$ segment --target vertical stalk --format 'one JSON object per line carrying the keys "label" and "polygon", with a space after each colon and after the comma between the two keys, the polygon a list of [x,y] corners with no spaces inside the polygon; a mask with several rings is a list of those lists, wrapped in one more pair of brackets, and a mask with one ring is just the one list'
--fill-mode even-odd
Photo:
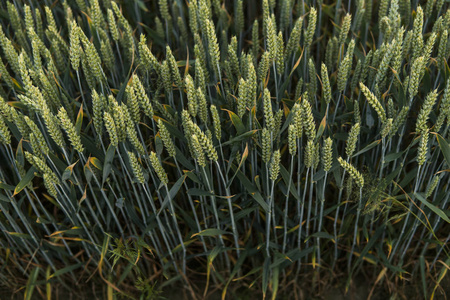
{"label": "vertical stalk", "polygon": [[290,194],[290,189],[291,185],[292,177],[294,166],[294,156],[291,156],[290,173],[289,179],[286,198],[285,202],[284,217],[284,227],[283,225],[284,230],[283,243],[282,249],[282,253],[285,253],[287,237],[287,230],[288,210],[288,202]]}
{"label": "vertical stalk", "polygon": [[267,213],[266,220],[266,226],[267,224],[266,231],[266,252],[268,257],[272,256],[270,254],[269,248],[270,246],[270,226],[272,214],[272,206],[274,190],[275,181],[272,180],[272,184],[271,191],[269,199],[268,208],[269,209]]}
{"label": "vertical stalk", "polygon": [[360,215],[362,208],[362,186],[360,189],[360,197],[358,205],[356,219],[355,221],[354,234],[353,242],[351,250],[348,261],[348,269],[350,272],[351,263],[354,250],[356,243],[358,228],[358,220],[359,222]]}
{"label": "vertical stalk", "polygon": [[[321,202],[320,207],[319,222],[317,231],[320,232],[322,229],[323,215],[325,199],[325,189],[327,181],[328,172],[325,172],[324,182],[323,184]],[[318,260],[317,260],[320,267],[321,259],[320,241],[320,237],[317,237],[317,256]]]}

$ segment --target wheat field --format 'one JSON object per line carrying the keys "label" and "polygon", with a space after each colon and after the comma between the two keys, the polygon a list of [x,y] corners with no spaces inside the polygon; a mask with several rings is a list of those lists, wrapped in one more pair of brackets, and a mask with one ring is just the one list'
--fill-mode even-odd
{"label": "wheat field", "polygon": [[26,299],[57,299],[60,290],[78,299],[90,297],[74,291],[93,287],[106,299],[163,299],[165,291],[176,286],[185,299],[244,299],[248,297],[290,299],[325,299],[327,290],[337,288],[349,297],[362,279],[371,299],[444,299],[449,290],[450,240],[450,74],[449,61],[450,2],[442,0],[352,0],[347,1],[307,0],[140,0],[132,1],[98,0],[8,0],[0,2],[0,288]]}

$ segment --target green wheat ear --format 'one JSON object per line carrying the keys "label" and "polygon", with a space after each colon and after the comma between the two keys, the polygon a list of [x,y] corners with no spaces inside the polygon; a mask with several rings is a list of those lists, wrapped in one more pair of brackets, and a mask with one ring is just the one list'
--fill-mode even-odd
{"label": "green wheat ear", "polygon": [[288,60],[291,54],[295,51],[296,51],[300,41],[302,31],[303,21],[303,17],[299,17],[296,21],[294,27],[291,32],[286,46],[286,60]]}
{"label": "green wheat ear", "polygon": [[262,159],[264,163],[268,163],[270,160],[272,153],[272,147],[271,136],[270,132],[267,128],[263,128],[262,133],[262,139],[261,143],[262,153]]}
{"label": "green wheat ear", "polygon": [[290,124],[288,128],[288,139],[289,153],[294,157],[297,151],[297,130],[295,125],[294,124]]}
{"label": "green wheat ear", "polygon": [[246,109],[248,94],[247,82],[242,78],[239,81],[239,96],[236,100],[237,104],[237,114],[242,120],[242,118],[246,111]]}
{"label": "green wheat ear", "polygon": [[188,104],[188,110],[190,114],[192,117],[196,117],[196,116],[198,112],[198,103],[196,91],[195,87],[194,82],[191,76],[188,74],[185,79],[186,90],[187,94]]}
{"label": "green wheat ear", "polygon": [[333,148],[333,142],[331,138],[329,136],[328,138],[324,140],[324,144],[322,148],[322,159],[324,171],[327,172],[331,170],[333,159],[333,151],[332,146]]}
{"label": "green wheat ear", "polygon": [[211,137],[207,136],[198,126],[197,124],[193,123],[190,121],[193,132],[197,137],[203,150],[204,150],[209,160],[213,161],[214,162],[218,160],[218,155],[216,150],[213,145]]}
{"label": "green wheat ear", "polygon": [[66,132],[73,147],[79,152],[83,152],[84,148],[81,142],[81,138],[79,134],[76,130],[74,125],[70,120],[68,115],[66,111],[63,107],[61,107],[58,113],[58,117],[60,121],[62,127]]}
{"label": "green wheat ear", "polygon": [[57,198],[57,190],[55,186],[55,185],[59,184],[59,180],[55,180],[55,176],[54,173],[44,173],[43,175],[44,185],[47,190],[49,193],[53,198]]}
{"label": "green wheat ear", "polygon": [[176,60],[172,53],[172,52],[169,46],[166,46],[166,61],[168,61],[168,65],[172,76],[172,78],[175,82],[177,86],[181,88],[183,85],[181,77]]}
{"label": "green wheat ear", "polygon": [[268,130],[272,133],[275,131],[275,120],[273,114],[271,99],[270,93],[268,89],[264,89],[263,101],[264,111],[264,117],[266,126]]}
{"label": "green wheat ear", "polygon": [[161,67],[159,63],[153,54],[148,48],[146,40],[145,35],[141,34],[140,37],[140,41],[138,45],[138,49],[143,68],[148,71],[152,70],[153,69],[157,71],[158,72],[160,71]]}
{"label": "green wheat ear", "polygon": [[270,53],[266,51],[262,54],[261,61],[260,61],[258,69],[259,81],[262,82],[266,79],[267,73],[269,69],[270,65]]}
{"label": "green wheat ear", "polygon": [[194,134],[192,137],[192,143],[195,155],[195,159],[196,159],[199,166],[204,167],[206,166],[206,160],[204,152],[196,135]]}
{"label": "green wheat ear", "polygon": [[311,106],[310,102],[308,100],[308,95],[306,92],[303,96],[302,103],[301,101],[302,109],[302,121],[303,127],[308,138],[308,140],[312,140],[315,139],[316,134],[315,129],[315,124]]}
{"label": "green wheat ear", "polygon": [[207,103],[205,95],[201,87],[198,87],[196,94],[198,105],[199,114],[200,120],[204,123],[208,123],[208,116],[209,118],[208,112]]}
{"label": "green wheat ear", "polygon": [[419,57],[414,61],[411,69],[411,73],[409,79],[409,86],[408,90],[410,98],[412,98],[417,95],[419,87],[419,83],[421,75],[423,69],[425,64],[425,60],[423,56]]}
{"label": "green wheat ear", "polygon": [[24,119],[28,127],[30,128],[31,132],[36,140],[37,144],[39,145],[39,149],[45,157],[49,153],[49,149],[45,139],[42,133],[36,124],[27,116],[25,116]]}
{"label": "green wheat ear", "polygon": [[277,49],[278,51],[277,42],[277,37],[276,30],[274,22],[274,17],[272,17],[268,19],[267,26],[267,40],[268,50],[270,54],[270,60],[274,60],[277,56]]}
{"label": "green wheat ear", "polygon": [[426,131],[422,133],[420,140],[417,157],[416,159],[419,165],[420,166],[421,166],[425,163],[428,151],[428,148],[429,134],[427,129]]}
{"label": "green wheat ear", "polygon": [[439,114],[435,127],[435,131],[438,132],[443,124],[444,124],[444,121],[447,117],[447,124],[449,124],[450,120],[450,78],[447,82],[443,97],[442,98],[439,110]]}
{"label": "green wheat ear", "polygon": [[424,133],[427,129],[427,121],[434,105],[437,99],[437,89],[428,94],[424,102],[417,118],[416,127],[416,131],[419,135],[420,134]]}
{"label": "green wheat ear", "polygon": [[150,154],[150,159],[152,166],[154,169],[158,177],[163,185],[165,185],[168,183],[168,179],[167,175],[162,166],[155,152],[152,151]]}
{"label": "green wheat ear", "polygon": [[252,50],[253,56],[256,58],[258,56],[259,50],[259,24],[258,20],[255,20],[252,27]]}
{"label": "green wheat ear", "polygon": [[215,31],[215,27],[212,21],[208,19],[206,21],[207,33],[208,45],[211,67],[214,71],[214,73],[217,77],[220,71],[219,69],[220,55],[219,47],[216,34]]}
{"label": "green wheat ear", "polygon": [[340,164],[350,175],[360,188],[362,188],[364,185],[364,179],[360,172],[356,170],[356,169],[354,166],[342,159],[342,157],[338,157],[338,160]]}
{"label": "green wheat ear", "polygon": [[0,143],[4,144],[5,145],[9,145],[11,142],[11,135],[9,130],[6,124],[5,124],[3,115],[0,114]]}
{"label": "green wheat ear", "polygon": [[354,40],[351,40],[344,58],[341,62],[339,66],[338,75],[338,90],[342,92],[345,88],[346,87],[349,76],[350,71],[352,68],[353,53],[355,42]]}
{"label": "green wheat ear", "polygon": [[104,118],[105,126],[110,138],[111,145],[112,145],[115,147],[119,146],[118,145],[118,137],[115,123],[113,118],[110,113],[106,112],[104,114]]}
{"label": "green wheat ear", "polygon": [[214,132],[216,138],[219,142],[221,139],[222,133],[220,119],[218,111],[215,105],[211,105],[210,108],[211,113],[213,122]]}
{"label": "green wheat ear", "polygon": [[310,11],[308,22],[308,26],[305,33],[304,43],[306,49],[309,49],[312,43],[313,37],[316,30],[317,14],[317,12],[315,8],[313,6]]}
{"label": "green wheat ear", "polygon": [[132,169],[133,173],[134,174],[136,179],[139,183],[143,184],[145,180],[141,164],[138,161],[134,153],[127,151],[128,155]]}
{"label": "green wheat ear", "polygon": [[304,161],[305,167],[310,168],[312,168],[314,164],[315,146],[314,141],[312,140],[308,140],[306,146],[304,153]]}
{"label": "green wheat ear", "polygon": [[274,181],[278,178],[280,170],[280,158],[281,160],[280,150],[277,150],[273,152],[272,158],[270,164],[270,171],[269,169],[270,174],[270,178],[273,182]]}
{"label": "green wheat ear", "polygon": [[351,128],[347,142],[346,149],[345,149],[347,157],[351,157],[356,149],[356,143],[357,143],[360,132],[360,125],[361,124],[357,123]]}
{"label": "green wheat ear", "polygon": [[331,100],[332,95],[331,94],[331,88],[329,79],[328,72],[326,65],[323,63],[322,62],[321,69],[322,88],[323,90],[323,97],[326,103],[329,104]]}
{"label": "green wheat ear", "polygon": [[296,133],[297,138],[301,138],[303,134],[304,123],[303,122],[303,113],[302,106],[297,101],[293,107],[292,112],[294,116],[293,120],[295,125]]}
{"label": "green wheat ear", "polygon": [[429,185],[427,187],[425,195],[426,195],[426,198],[429,198],[437,186],[442,176],[443,175],[435,175],[433,178],[433,179]]}
{"label": "green wheat ear", "polygon": [[392,128],[390,134],[391,137],[396,133],[405,122],[409,111],[409,107],[408,106],[404,106],[400,111],[400,112],[394,120],[392,126]]}
{"label": "green wheat ear", "polygon": [[371,106],[377,113],[381,121],[384,122],[386,119],[386,115],[385,111],[383,107],[375,95],[361,82],[360,83],[360,87],[362,92]]}
{"label": "green wheat ear", "polygon": [[440,37],[440,40],[438,48],[438,57],[437,62],[440,68],[441,66],[441,68],[445,67],[447,56],[448,33],[448,31],[446,28],[442,33]]}
{"label": "green wheat ear", "polygon": [[317,87],[316,70],[315,66],[314,61],[310,58],[308,62],[309,81],[308,90],[308,94],[311,95],[315,95],[317,91]]}
{"label": "green wheat ear", "polygon": [[341,28],[339,36],[339,41],[338,39],[339,45],[340,45],[344,43],[350,29],[352,17],[351,15],[347,13],[345,16],[341,26]]}
{"label": "green wheat ear", "polygon": [[393,124],[393,118],[389,118],[383,125],[380,134],[383,139],[391,133]]}
{"label": "green wheat ear", "polygon": [[175,157],[176,153],[175,146],[173,142],[169,132],[161,119],[158,119],[158,126],[161,138],[168,153],[170,157]]}

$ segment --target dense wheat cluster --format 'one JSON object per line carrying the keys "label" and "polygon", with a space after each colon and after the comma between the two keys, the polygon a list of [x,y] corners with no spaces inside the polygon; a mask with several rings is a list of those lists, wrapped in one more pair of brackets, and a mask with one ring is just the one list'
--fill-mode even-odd
{"label": "dense wheat cluster", "polygon": [[444,293],[450,262],[449,250],[450,146],[450,87],[449,48],[450,13],[448,1],[370,0],[331,1],[291,0],[169,0],[149,1],[80,0],[42,1],[7,0],[0,3],[0,286],[15,291],[23,290],[26,300],[39,295],[49,300],[53,291],[94,283],[116,297],[156,298],[160,290],[172,284],[182,285],[190,299],[206,297],[219,288],[223,298],[235,299],[247,291],[262,297],[310,298],[333,286],[349,291],[360,277],[371,289],[370,295],[429,298]]}

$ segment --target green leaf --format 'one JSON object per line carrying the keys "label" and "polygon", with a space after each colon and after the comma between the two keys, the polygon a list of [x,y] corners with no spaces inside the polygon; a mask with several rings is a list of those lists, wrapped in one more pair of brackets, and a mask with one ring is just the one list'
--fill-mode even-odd
{"label": "green leaf", "polygon": [[448,271],[448,265],[450,265],[450,258],[449,256],[445,262],[444,266],[442,267],[436,282],[435,288],[434,286],[432,294],[430,297],[430,299],[434,299],[434,295],[436,291],[436,290],[440,285],[441,282],[445,277]]}
{"label": "green leaf", "polygon": [[241,269],[243,263],[247,256],[248,251],[243,251],[239,257],[235,265],[234,266],[232,271],[224,288],[223,287],[222,295],[222,299],[225,299],[226,297],[226,291],[229,285],[234,277]]}
{"label": "green leaf", "polygon": [[[174,248],[172,249],[172,253],[176,253],[182,251],[183,248],[181,244],[179,244]],[[183,244],[186,248],[191,244],[196,241],[194,240],[196,239],[194,239],[187,241],[183,242]]]}
{"label": "green leaf", "polygon": [[232,138],[229,140],[223,143],[222,142],[222,147],[223,146],[235,143],[241,142],[241,141],[251,137],[259,130],[250,130],[252,131],[248,131],[242,134]]}
{"label": "green leaf", "polygon": [[225,250],[223,247],[219,246],[216,247],[212,250],[208,256],[208,263],[212,263],[217,256],[219,254]]}
{"label": "green leaf", "polygon": [[186,177],[186,175],[184,175],[177,180],[177,181],[172,187],[169,192],[169,195],[166,195],[160,209],[158,213],[158,215],[162,212],[169,203],[169,201],[172,201],[175,197],[182,185]]}
{"label": "green leaf", "polygon": [[444,220],[448,223],[450,223],[450,220],[448,216],[443,211],[426,200],[422,195],[422,193],[414,193],[414,194],[419,201],[420,201],[435,213]]}
{"label": "green leaf", "polygon": [[274,268],[284,263],[292,264],[293,263],[298,260],[302,258],[313,251],[315,247],[309,247],[309,248],[301,250],[300,249],[296,249],[292,250],[285,254],[279,257],[272,263],[271,268]]}
{"label": "green leaf", "polygon": [[52,165],[55,165],[58,171],[62,173],[65,169],[67,165],[67,163],[60,160],[56,155],[51,152],[50,151],[48,155],[51,161],[52,161]]}
{"label": "green leaf", "polygon": [[36,285],[37,277],[38,277],[40,268],[39,267],[35,267],[29,276],[27,283],[25,292],[24,297],[25,300],[31,300],[32,298],[33,292]]}
{"label": "green leaf", "polygon": [[50,278],[57,277],[76,269],[80,267],[84,266],[84,263],[77,263],[79,264],[72,265],[58,270],[49,277]]}
{"label": "green leaf", "polygon": [[[249,180],[241,171],[237,171],[237,176],[241,183],[246,189],[249,194],[257,201],[264,210],[266,213],[269,209],[268,205],[256,188]],[[233,165],[232,168],[234,169],[238,169]]]}
{"label": "green leaf", "polygon": [[349,278],[351,278],[353,271],[355,271],[359,264],[364,258],[368,252],[372,249],[374,245],[378,241],[379,236],[384,232],[385,228],[384,226],[380,226],[376,231],[371,237],[361,253],[360,254],[355,264],[353,264],[351,272],[349,272]]}
{"label": "green leaf", "polygon": [[94,174],[92,170],[91,171],[90,163],[89,159],[84,166],[83,168],[85,176],[87,183],[89,183],[91,181]]}
{"label": "green leaf", "polygon": [[163,120],[164,124],[171,135],[172,136],[181,140],[184,142],[186,141],[186,138],[185,138],[183,133],[182,132],[178,130],[179,129],[171,124],[171,123],[164,121]]}
{"label": "green leaf", "polygon": [[285,185],[287,186],[289,185],[289,181],[291,181],[290,188],[290,192],[294,197],[296,200],[300,200],[300,197],[293,181],[285,167],[281,164],[280,165],[280,172],[284,181]]}
{"label": "green leaf", "polygon": [[10,235],[14,237],[22,238],[26,239],[30,239],[32,238],[29,234],[16,232],[6,232]]}
{"label": "green leaf", "polygon": [[194,188],[192,188],[188,190],[187,193],[192,196],[214,196],[214,194],[210,192],[202,190],[203,189]]}
{"label": "green leaf", "polygon": [[384,178],[383,178],[377,186],[376,190],[369,196],[370,201],[376,201],[381,193],[383,193],[388,185],[391,184],[391,183],[402,169],[403,169],[402,165],[399,165],[394,171],[390,173]]}
{"label": "green leaf", "polygon": [[217,236],[226,234],[230,234],[230,233],[225,231],[213,228],[208,228],[192,235],[191,238],[195,237],[196,236],[209,236],[207,237],[213,236]]}
{"label": "green leaf", "polygon": [[207,260],[207,282],[205,288],[204,295],[206,295],[209,285],[210,275],[211,271],[212,263],[217,256],[218,255],[225,250],[223,247],[217,246],[209,253]]}
{"label": "green leaf", "polygon": [[245,127],[242,122],[240,118],[233,112],[229,110],[223,109],[221,109],[227,112],[228,112],[230,119],[232,123],[236,129],[238,134],[240,135],[245,132]]}
{"label": "green leaf", "polygon": [[104,165],[103,163],[103,178],[102,185],[104,184],[108,176],[110,175],[112,167],[112,163],[115,153],[116,147],[112,145],[109,145],[109,146],[106,153]]}
{"label": "green leaf", "polygon": [[23,149],[23,139],[21,139],[17,147],[15,161],[19,164],[23,167],[24,167],[25,163],[25,161]]}
{"label": "green leaf", "polygon": [[[85,134],[83,131],[80,135],[81,135],[81,141],[83,145],[89,153],[93,156],[97,157],[102,160],[104,159],[105,155],[101,149],[97,148],[96,143],[93,138],[93,137],[90,136]],[[50,155],[52,158],[53,161],[52,153],[50,153]]]}
{"label": "green leaf", "polygon": [[20,193],[32,180],[35,176],[35,172],[37,172],[37,170],[35,167],[31,167],[26,174],[15,188],[13,196],[14,196]]}
{"label": "green leaf", "polygon": [[[241,157],[241,160],[239,164],[238,169],[239,170],[243,163],[244,163],[248,156],[249,151],[248,150],[248,145],[247,143],[243,153]],[[227,187],[228,189],[231,185],[233,181],[237,174],[237,170],[235,173],[229,181],[227,185]]]}
{"label": "green leaf", "polygon": [[64,171],[62,175],[62,180],[64,181],[68,179],[72,176],[73,169],[77,162],[76,163],[69,165]]}
{"label": "green leaf", "polygon": [[442,136],[438,134],[436,134],[437,139],[442,152],[446,161],[448,166],[450,166],[450,146]]}
{"label": "green leaf", "polygon": [[240,211],[234,214],[234,217],[235,221],[236,221],[244,217],[248,216],[257,209],[257,207],[253,207],[251,208],[247,208]]}
{"label": "green leaf", "polygon": [[424,257],[422,254],[419,258],[420,271],[421,275],[422,283],[422,287],[424,295],[424,299],[428,299],[427,294],[427,289],[426,272]]}
{"label": "green leaf", "polygon": [[[126,87],[128,84],[129,78],[128,74],[126,78],[124,81],[124,82],[120,88],[120,89],[116,97],[117,102],[120,103],[122,102],[122,99],[125,93]],[[131,69],[130,70],[131,72]]]}
{"label": "green leaf", "polygon": [[325,173],[327,173],[323,170],[318,170],[320,171],[315,172],[313,176],[313,181],[318,181],[325,177]]}
{"label": "green leaf", "polygon": [[280,129],[280,134],[286,130],[291,123],[294,117],[294,114],[292,110],[291,109],[287,117],[286,116],[286,120],[283,125],[281,131]]}
{"label": "green leaf", "polygon": [[137,267],[132,263],[129,263],[127,267],[121,272],[121,275],[118,282],[117,281],[117,285],[120,285],[123,281],[124,279],[128,277],[129,273]]}
{"label": "green leaf", "polygon": [[6,196],[0,193],[0,201],[7,202],[7,203],[11,202],[11,199],[10,199]]}
{"label": "green leaf", "polygon": [[278,292],[279,282],[279,267],[275,267],[273,270],[272,275],[272,300],[275,300]]}
{"label": "green leaf", "polygon": [[384,163],[386,163],[397,160],[399,158],[404,154],[404,151],[399,152],[391,153],[390,153],[386,155],[384,159]]}
{"label": "green leaf", "polygon": [[263,295],[263,299],[265,299],[270,275],[270,257],[266,257],[264,264],[262,276],[262,285]]}
{"label": "green leaf", "polygon": [[320,124],[319,125],[319,126],[316,137],[315,141],[317,142],[322,135],[326,127],[326,121],[327,115],[325,115],[322,120]]}
{"label": "green leaf", "polygon": [[193,181],[199,184],[203,184],[202,183],[198,177],[191,171],[184,171],[185,175]]}
{"label": "green leaf", "polygon": [[377,140],[371,143],[361,150],[352,156],[353,157],[359,156],[359,155],[364,153],[375,147],[380,144],[382,140],[380,139],[381,140]]}
{"label": "green leaf", "polygon": [[11,191],[15,189],[15,187],[11,185],[10,185],[0,182],[0,189],[9,190]]}
{"label": "green leaf", "polygon": [[155,147],[156,153],[159,157],[163,151],[163,149],[164,149],[162,140],[159,136],[155,136]]}
{"label": "green leaf", "polygon": [[189,169],[189,170],[193,170],[195,168],[193,164],[185,157],[183,153],[179,148],[175,146],[176,150],[176,156],[175,156],[177,161],[183,166]]}
{"label": "green leaf", "polygon": [[79,135],[80,134],[83,120],[83,104],[81,104],[80,110],[79,110],[75,124],[76,131]]}
{"label": "green leaf", "polygon": [[90,157],[89,159],[90,163],[96,167],[97,169],[101,171],[103,167],[101,161],[95,157]]}
{"label": "green leaf", "polygon": [[324,232],[317,232],[315,233],[314,233],[308,236],[306,240],[304,241],[310,240],[308,239],[313,238],[315,237],[327,239],[331,240],[335,238],[331,234]]}

